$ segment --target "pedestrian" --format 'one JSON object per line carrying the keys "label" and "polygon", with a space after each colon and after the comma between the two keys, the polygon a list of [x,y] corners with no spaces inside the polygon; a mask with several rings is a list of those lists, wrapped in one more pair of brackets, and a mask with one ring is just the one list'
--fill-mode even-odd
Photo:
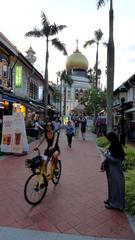
{"label": "pedestrian", "polygon": [[70,119],[65,127],[65,131],[67,136],[68,145],[71,149],[72,140],[73,135],[74,137],[74,129],[73,124],[72,126]]}
{"label": "pedestrian", "polygon": [[35,134],[36,139],[38,139],[40,134],[40,130],[44,130],[44,129],[39,123],[38,119],[36,119],[34,124],[34,128]]}
{"label": "pedestrian", "polygon": [[124,210],[125,204],[125,180],[122,167],[122,162],[124,159],[125,154],[122,146],[117,135],[113,132],[109,132],[106,136],[110,143],[110,144],[105,154],[105,159],[101,165],[101,170],[104,171],[105,169],[106,173],[108,186],[108,199],[104,201],[105,205],[106,208],[111,209],[118,209],[122,211]]}
{"label": "pedestrian", "polygon": [[77,113],[74,117],[73,121],[74,123],[75,132],[75,136],[78,137],[79,131],[79,117]]}
{"label": "pedestrian", "polygon": [[62,127],[62,124],[59,118],[58,117],[54,120],[56,121],[53,121],[54,129],[56,133],[57,131],[60,135],[60,131]]}
{"label": "pedestrian", "polygon": [[85,140],[85,136],[87,123],[87,120],[84,113],[83,113],[80,118],[81,127],[82,139]]}

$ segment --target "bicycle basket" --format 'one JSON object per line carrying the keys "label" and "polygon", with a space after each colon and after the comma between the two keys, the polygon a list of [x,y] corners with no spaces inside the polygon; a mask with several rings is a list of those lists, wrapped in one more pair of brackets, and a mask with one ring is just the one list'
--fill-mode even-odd
{"label": "bicycle basket", "polygon": [[26,167],[33,169],[34,169],[38,168],[42,165],[43,161],[41,156],[37,156],[35,157],[31,158],[33,159],[27,159],[25,162]]}

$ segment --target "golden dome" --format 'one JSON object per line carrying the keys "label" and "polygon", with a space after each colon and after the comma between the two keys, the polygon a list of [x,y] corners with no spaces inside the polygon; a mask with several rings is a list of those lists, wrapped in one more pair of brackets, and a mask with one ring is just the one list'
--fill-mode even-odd
{"label": "golden dome", "polygon": [[89,66],[87,58],[78,50],[78,47],[75,52],[67,58],[66,65],[66,69],[68,70],[75,69],[86,70],[84,71],[88,70],[88,64]]}

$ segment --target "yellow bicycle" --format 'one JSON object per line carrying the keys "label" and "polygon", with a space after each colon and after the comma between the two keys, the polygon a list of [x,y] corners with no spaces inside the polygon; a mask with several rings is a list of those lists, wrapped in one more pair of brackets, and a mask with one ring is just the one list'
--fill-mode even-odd
{"label": "yellow bicycle", "polygon": [[27,180],[24,187],[24,195],[25,199],[28,203],[32,205],[36,205],[40,203],[46,195],[48,184],[49,181],[52,180],[53,184],[57,185],[60,179],[61,173],[61,168],[62,168],[60,159],[57,162],[57,168],[55,169],[53,157],[52,156],[49,160],[48,168],[46,170],[44,161],[46,160],[48,161],[47,156],[44,156],[40,155],[40,151],[38,148],[38,155],[35,157],[34,158],[25,160],[25,165],[26,167],[31,169],[33,173],[30,176]]}

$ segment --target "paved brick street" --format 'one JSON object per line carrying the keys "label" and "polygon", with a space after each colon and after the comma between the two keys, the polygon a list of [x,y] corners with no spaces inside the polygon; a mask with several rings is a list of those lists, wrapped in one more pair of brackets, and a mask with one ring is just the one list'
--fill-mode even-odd
{"label": "paved brick street", "polygon": [[[55,233],[58,239],[84,239],[80,237],[94,237],[85,239],[96,239],[99,237],[115,239],[134,239],[133,233],[128,221],[126,214],[116,210],[111,210],[105,209],[103,201],[107,198],[107,186],[105,173],[100,172],[100,165],[101,157],[96,146],[95,137],[91,132],[87,133],[87,138],[84,142],[80,136],[73,139],[73,144],[71,150],[67,144],[66,137],[62,131],[60,141],[62,168],[62,175],[59,183],[55,188],[52,182],[49,182],[47,194],[41,203],[35,207],[31,207],[25,200],[23,194],[24,184],[31,172],[25,168],[25,159],[30,157],[32,154],[28,156],[13,156],[1,157],[0,164],[0,227],[8,227],[5,231],[17,229],[16,235],[20,229],[31,230],[38,230],[43,232],[41,233]],[[69,234],[65,237],[60,237],[59,233]],[[52,237],[42,238],[45,239],[56,239],[53,234]],[[37,144],[38,141],[31,144],[31,148]],[[2,228],[0,228],[0,240],[2,235]],[[74,234],[79,238],[73,238]],[[18,238],[22,240],[26,238]],[[44,146],[41,146],[42,151]],[[34,237],[30,239],[36,239]]]}

